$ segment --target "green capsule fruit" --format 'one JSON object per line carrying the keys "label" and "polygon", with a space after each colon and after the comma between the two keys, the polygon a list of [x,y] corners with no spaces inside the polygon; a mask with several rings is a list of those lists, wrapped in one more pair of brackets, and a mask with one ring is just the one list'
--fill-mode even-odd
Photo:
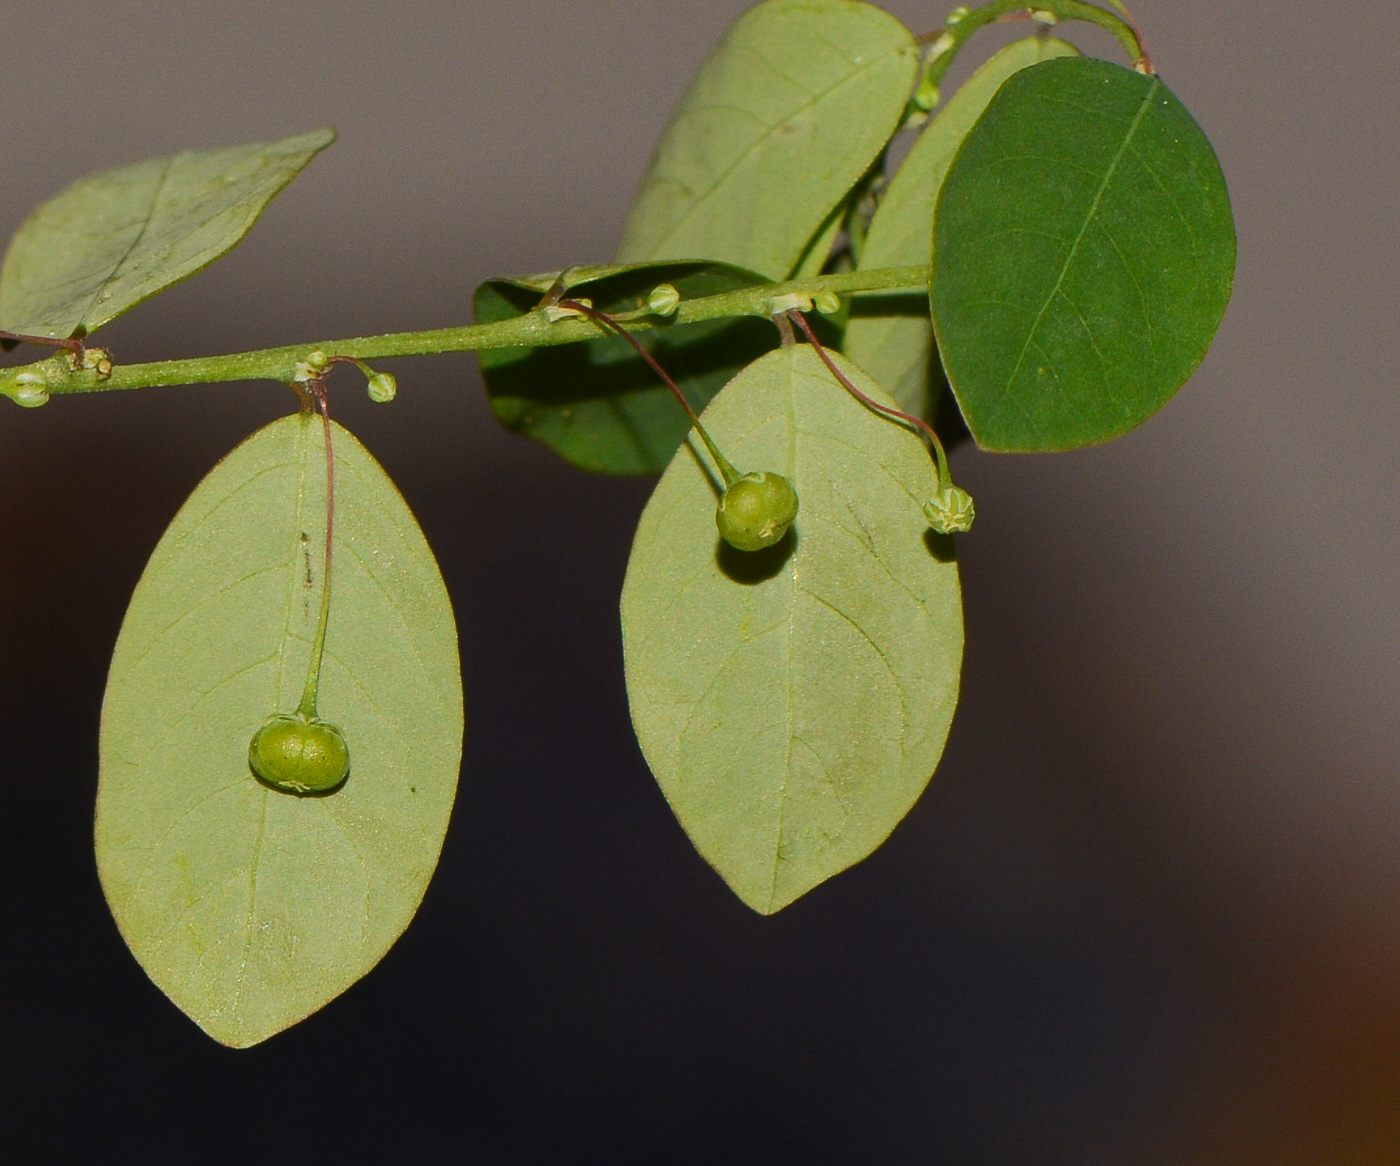
{"label": "green capsule fruit", "polygon": [[964,533],[971,529],[975,516],[974,500],[967,492],[956,486],[940,489],[938,495],[923,506],[924,514],[930,526],[936,533],[944,534]]}
{"label": "green capsule fruit", "polygon": [[396,378],[392,374],[378,373],[369,377],[367,383],[367,390],[369,398],[376,403],[386,403],[394,400],[397,392]]}
{"label": "green capsule fruit", "polygon": [[720,534],[727,543],[741,551],[755,551],[775,545],[785,536],[798,512],[798,495],[788,479],[775,473],[756,472],[743,475],[725,490],[716,512],[716,524]]}
{"label": "green capsule fruit", "polygon": [[249,764],[254,773],[265,783],[283,792],[298,794],[322,793],[335,789],[345,780],[349,769],[349,752],[344,736],[336,726],[315,718],[308,719],[299,714],[278,714],[268,718],[253,736],[249,748]]}

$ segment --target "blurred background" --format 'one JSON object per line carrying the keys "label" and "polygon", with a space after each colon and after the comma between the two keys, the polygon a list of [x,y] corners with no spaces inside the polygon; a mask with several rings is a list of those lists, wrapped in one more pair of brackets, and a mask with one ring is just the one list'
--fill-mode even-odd
{"label": "blurred background", "polygon": [[[1344,1164],[1400,1162],[1400,406],[1395,375],[1400,107],[1391,58],[1400,27],[1395,0],[1137,1],[1156,65],[1213,139],[1231,184],[1241,241],[1236,298],[1206,365],[1157,419],[1111,446],[1056,457],[954,456],[980,516],[962,550],[968,643],[964,693],[944,762],[919,807],[875,856],[770,920],[749,913],[695,854],[653,784],[628,725],[615,609],[631,533],[651,483],[588,478],[493,424],[469,355],[384,362],[401,380],[397,403],[374,407],[347,377],[335,407],[398,481],[438,553],[460,622],[469,722],[461,790],[438,876],[413,927],[371,976],[309,1021],[247,1053],[217,1047],[168,1003],[127,954],[103,904],[90,849],[98,718],[108,656],[143,563],[183,499],[220,455],[292,404],[286,390],[262,383],[100,395],[0,413],[0,1149],[8,1162],[798,1163]],[[432,2],[3,0],[0,235],[76,176],[153,155],[273,138],[332,123],[342,134],[228,259],[103,331],[123,362],[465,322],[482,278],[606,260],[666,112],[743,0],[690,4],[629,0]],[[889,6],[918,33],[940,25],[946,6],[902,0]],[[1085,50],[1120,60],[1108,37],[1071,25]],[[973,42],[959,77],[1013,30]]]}

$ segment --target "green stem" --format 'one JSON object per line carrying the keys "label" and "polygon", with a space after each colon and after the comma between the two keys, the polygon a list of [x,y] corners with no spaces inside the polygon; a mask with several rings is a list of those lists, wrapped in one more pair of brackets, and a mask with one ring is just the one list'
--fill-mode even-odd
{"label": "green stem", "polygon": [[805,335],[818,356],[838,382],[855,398],[878,415],[907,427],[922,435],[929,443],[935,454],[940,491],[952,486],[951,471],[943,445],[934,427],[923,419],[877,402],[858,389],[833,361],[801,311],[790,310],[787,314]]}
{"label": "green stem", "polygon": [[[551,321],[541,308],[515,318],[494,323],[319,342],[221,356],[115,366],[106,378],[94,370],[75,370],[65,357],[0,370],[0,393],[12,394],[18,374],[42,375],[43,387],[51,394],[71,394],[165,386],[259,380],[291,383],[309,352],[319,350],[362,360],[391,357],[577,343],[597,338],[597,324],[582,318]],[[845,295],[927,287],[930,272],[925,266],[834,273],[684,300],[673,317],[637,321],[632,325],[638,332],[733,317],[769,317],[774,298],[794,294],[810,298],[824,291]]]}
{"label": "green stem", "polygon": [[975,32],[989,24],[1007,17],[1042,12],[1051,14],[1060,21],[1078,21],[1096,24],[1110,32],[1128,51],[1136,68],[1151,75],[1153,70],[1146,48],[1135,28],[1120,16],[1082,0],[1043,0],[1039,3],[1028,4],[1023,0],[991,0],[991,2],[964,14],[960,19],[947,25],[934,45],[937,55],[931,59],[925,77],[927,83],[937,87],[963,46]]}
{"label": "green stem", "polygon": [[691,404],[674,380],[647,349],[625,328],[615,319],[578,300],[564,299],[558,305],[580,312],[615,332],[631,346],[649,365],[670,390],[713,458],[724,480],[726,488],[733,485],[741,476],[719,450]]}
{"label": "green stem", "polygon": [[310,390],[321,414],[325,445],[327,490],[324,567],[319,615],[304,689],[297,713],[310,721],[316,719],[319,682],[330,609],[335,500],[335,478],[332,434],[324,385],[312,384]]}

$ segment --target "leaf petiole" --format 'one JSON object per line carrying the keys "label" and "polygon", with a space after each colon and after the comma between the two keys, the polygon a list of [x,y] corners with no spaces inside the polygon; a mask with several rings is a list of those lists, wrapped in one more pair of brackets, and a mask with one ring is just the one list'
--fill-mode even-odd
{"label": "leaf petiole", "polygon": [[0,345],[7,350],[21,343],[27,343],[65,349],[80,361],[85,353],[85,347],[81,340],[75,337],[65,338],[55,338],[0,330]]}

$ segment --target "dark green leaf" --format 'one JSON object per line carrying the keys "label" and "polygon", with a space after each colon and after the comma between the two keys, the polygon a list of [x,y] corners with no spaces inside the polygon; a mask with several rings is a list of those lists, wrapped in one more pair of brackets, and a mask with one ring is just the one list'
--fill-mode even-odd
{"label": "dark green leaf", "polygon": [[[932,251],[934,210],[945,176],[960,145],[1007,77],[1033,64],[1078,52],[1073,46],[1055,38],[1029,37],[1009,45],[983,64],[929,123],[891,181],[875,215],[860,253],[860,266],[866,270],[926,264]],[[927,294],[855,297],[842,351],[887,389],[903,410],[921,417],[928,415],[931,374],[935,388],[943,385],[942,371],[936,368]]]}
{"label": "dark green leaf", "polygon": [[[694,439],[678,451],[649,502],[637,529],[622,598],[623,645],[632,718],[642,749],[668,801],[694,844],[744,902],[762,914],[776,911],[877,848],[922,793],[941,755],[957,699],[963,638],[959,581],[949,538],[930,536],[922,507],[937,491],[937,474],[919,439],[860,404],[833,379],[810,346],[798,345],[768,354],[734,379],[703,414],[708,430],[739,472],[778,472],[794,483],[801,504],[793,531],[769,549],[745,554],[719,541],[715,521],[717,471]],[[862,391],[885,404],[890,399],[863,373],[845,361],[843,370]]]}
{"label": "dark green leaf", "polygon": [[409,509],[381,468],[348,432],[335,427],[337,496],[331,609],[320,686],[319,713],[345,733],[351,769],[343,788],[325,797],[299,797],[272,791],[249,768],[249,741],[266,716],[294,711],[305,679],[320,603],[325,530],[325,461],[321,420],[305,414],[282,419],[258,432],[217,466],[188,500],[155,550],[128,610],[115,651],[103,708],[96,844],[102,886],[123,937],[155,983],[214,1039],[239,1048],[258,1043],[321,1007],[370,970],[410,922],[434,870],[453,802],[461,755],[462,705],[455,622],[436,563]]}
{"label": "dark green leaf", "polygon": [[[482,352],[480,363],[493,410],[502,425],[540,441],[583,470],[615,474],[660,473],[690,428],[684,413],[652,369],[618,336],[602,336],[586,343]],[[740,368],[777,344],[777,333],[766,320],[744,319],[662,327],[638,335],[674,379],[698,411]],[[613,314],[637,310],[656,285],[669,282],[686,298],[717,294],[766,282],[759,275],[719,263],[651,263],[570,271],[573,293],[591,299],[595,307]],[[475,292],[475,318],[482,323],[512,318],[533,309],[555,278],[548,275],[520,280],[495,280],[484,284]]]}
{"label": "dark green leaf", "polygon": [[336,135],[325,129],[284,140],[148,160],[83,178],[35,211],[13,238],[0,273],[0,329],[57,338],[88,334],[146,299],[209,265],[240,242],[272,200]]}
{"label": "dark green leaf", "polygon": [[1229,300],[1235,263],[1235,234],[1226,184],[1210,144],[1185,108],[1161,81],[1099,60],[1066,58],[1026,68],[1005,84],[962,146],[945,182],[937,212],[932,309],[944,365],[971,433],[983,448],[1005,451],[1063,450],[1101,442],[1123,434],[1158,411],[1200,365]]}
{"label": "dark green leaf", "polygon": [[618,256],[619,261],[708,258],[741,265],[775,279],[788,277],[831,212],[876,159],[899,123],[918,66],[918,50],[910,34],[894,17],[871,5],[844,0],[765,0],[740,17],[701,68],[672,117],[648,169],[626,225]]}

